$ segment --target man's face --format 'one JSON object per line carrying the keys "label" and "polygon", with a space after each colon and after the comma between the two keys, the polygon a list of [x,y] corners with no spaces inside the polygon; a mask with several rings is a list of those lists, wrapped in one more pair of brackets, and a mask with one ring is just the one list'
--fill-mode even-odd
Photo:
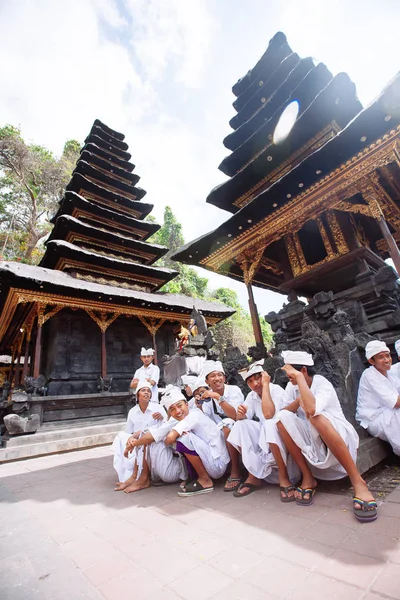
{"label": "man's face", "polygon": [[249,377],[246,381],[247,385],[249,386],[251,390],[255,392],[261,396],[262,390],[262,380],[261,373],[257,373]]}
{"label": "man's face", "polygon": [[386,351],[382,351],[371,358],[368,362],[374,366],[380,373],[385,373],[391,369],[392,361],[390,353]]}
{"label": "man's face", "polygon": [[140,389],[138,393],[138,398],[139,400],[148,401],[150,400],[152,394],[150,389],[146,387],[144,387]]}
{"label": "man's face", "polygon": [[225,381],[225,374],[219,371],[213,371],[207,375],[206,380],[210,387],[212,391],[217,391],[223,389]]}
{"label": "man's face", "polygon": [[153,359],[153,356],[142,356],[140,357],[142,361],[144,366],[147,367],[150,365]]}
{"label": "man's face", "polygon": [[189,413],[189,409],[187,404],[185,400],[181,400],[173,404],[169,409],[169,415],[179,421],[184,419],[188,414]]}

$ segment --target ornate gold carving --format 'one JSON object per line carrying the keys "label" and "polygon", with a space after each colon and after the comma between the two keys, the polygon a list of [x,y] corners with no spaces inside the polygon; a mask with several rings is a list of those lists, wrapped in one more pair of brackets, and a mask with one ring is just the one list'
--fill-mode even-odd
{"label": "ornate gold carving", "polygon": [[[65,308],[69,308],[73,310],[85,310],[89,309],[94,311],[103,312],[107,314],[112,312],[124,316],[147,317],[155,319],[164,319],[171,322],[180,322],[184,317],[183,312],[187,311],[187,318],[191,313],[192,308],[175,308],[171,307],[164,310],[157,309],[153,309],[143,306],[136,308],[92,300],[87,300],[55,294],[50,294],[15,288],[10,288],[9,292],[0,317],[0,339],[2,339],[10,324],[18,304],[38,303],[54,307]],[[206,316],[207,322],[213,325],[219,322],[223,317]],[[159,301],[162,302],[162,296]]]}
{"label": "ornate gold carving", "polygon": [[295,277],[301,274],[302,270],[301,271],[301,266],[299,261],[292,234],[288,233],[285,237],[285,243],[288,256],[293,276]]}
{"label": "ornate gold carving", "polygon": [[136,195],[111,185],[107,182],[101,181],[85,173],[84,177],[88,180],[97,185],[104,188],[113,193],[131,200],[136,200]]}
{"label": "ornate gold carving", "polygon": [[399,126],[368,147],[306,190],[302,192],[289,202],[243,232],[223,247],[201,260],[200,264],[205,265],[212,270],[217,271],[224,264],[234,259],[237,254],[244,252],[246,248],[255,244],[270,244],[292,229],[294,222],[298,228],[309,220],[318,216],[328,209],[333,208],[338,201],[338,195],[347,188],[363,178],[379,167],[394,161],[394,153],[397,146],[400,129]]}
{"label": "ornate gold carving", "polygon": [[277,262],[271,259],[264,256],[263,256],[260,262],[260,266],[268,270],[271,270],[274,274],[278,275],[282,275],[282,270]]}
{"label": "ornate gold carving", "polygon": [[[260,188],[264,186],[268,182],[271,184],[281,178],[309,154],[321,146],[327,141],[336,135],[340,130],[339,126],[334,120],[326,127],[283,162],[275,169],[248,191],[233,202],[233,205],[241,208],[247,204],[260,192]],[[272,144],[269,143],[242,168],[243,169],[260,155],[264,151]]]}
{"label": "ornate gold carving", "polygon": [[265,245],[263,245],[247,249],[244,252],[236,257],[236,261],[240,266],[243,272],[244,280],[245,284],[247,285],[251,284],[255,273],[259,265],[264,253],[265,249]]}
{"label": "ornate gold carving", "polygon": [[[132,250],[128,247],[124,247],[124,246],[102,241],[86,235],[78,234],[72,231],[69,231],[66,237],[66,241],[78,245],[83,244],[82,248],[100,254],[121,260],[135,262],[139,264],[147,263],[154,259],[156,256],[155,252],[151,252],[151,247],[149,244],[148,248],[149,252],[144,252],[141,250]],[[109,250],[115,251],[117,254],[105,251],[105,244],[108,251]],[[99,229],[107,233],[110,231],[105,229],[97,227]],[[127,238],[125,235],[124,238],[133,241],[133,238]],[[124,254],[118,254],[122,252]],[[139,257],[141,261],[138,260]]]}
{"label": "ornate gold carving", "polygon": [[78,272],[75,272],[74,275],[77,279],[102,284],[100,285],[105,285],[127,289],[135,291],[149,292],[150,288],[145,286],[141,286],[133,284],[127,282],[123,282],[112,279],[107,279],[100,277],[94,277],[90,275],[86,274],[82,274]]}
{"label": "ornate gold carving", "polygon": [[139,316],[140,321],[141,321],[148,330],[153,337],[155,336],[159,328],[165,323],[166,319],[160,319],[157,323],[157,320],[153,318],[147,319],[143,317]]}
{"label": "ornate gold carving", "polygon": [[[100,223],[104,225],[106,231],[112,230],[116,232],[123,231],[134,237],[134,239],[143,239],[148,233],[147,231],[132,227],[120,222],[114,223],[108,219],[76,207],[72,211],[72,216],[78,219],[81,219],[85,222],[87,222],[93,226],[98,227]],[[110,203],[110,207],[115,211],[115,206]],[[83,196],[84,190],[80,189],[80,195]],[[131,215],[130,209],[126,209],[126,212]],[[121,212],[119,206],[117,212]]]}
{"label": "ornate gold carving", "polygon": [[108,317],[105,312],[100,312],[99,316],[91,309],[84,309],[87,313],[96,323],[99,327],[103,334],[113,322],[118,318],[119,314],[115,313]]}
{"label": "ornate gold carving", "polygon": [[337,254],[342,255],[348,253],[349,249],[336,216],[334,210],[327,210],[327,219],[337,250]]}
{"label": "ornate gold carving", "polygon": [[334,205],[335,210],[339,210],[345,212],[351,213],[360,214],[371,217],[371,212],[369,206],[361,204],[352,204],[349,202],[344,201],[340,201]]}
{"label": "ornate gold carving", "polygon": [[327,255],[327,257],[331,259],[335,257],[335,253],[333,249],[328,235],[321,217],[317,217],[316,220],[317,225],[322,238]]}
{"label": "ornate gold carving", "polygon": [[298,235],[297,230],[296,232],[292,234],[294,244],[298,258],[301,272],[307,270],[307,265]]}

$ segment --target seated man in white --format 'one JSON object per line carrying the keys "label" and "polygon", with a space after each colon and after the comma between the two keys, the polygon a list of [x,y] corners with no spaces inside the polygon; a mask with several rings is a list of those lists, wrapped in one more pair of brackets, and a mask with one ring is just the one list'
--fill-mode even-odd
{"label": "seated man in white", "polygon": [[[361,521],[371,521],[377,518],[377,505],[355,464],[359,439],[354,427],[346,420],[333,385],[324,377],[315,373],[313,367],[314,363],[311,355],[305,352],[286,351],[282,353],[285,364],[283,368],[290,380],[285,391],[285,407],[277,415],[277,428],[284,446],[301,471],[302,480],[295,493],[297,503],[303,505],[311,505],[317,484],[315,477],[327,480],[336,480],[348,475],[354,489],[353,510],[357,519]],[[281,445],[280,449],[283,457],[285,451]],[[277,460],[278,468],[282,467]]]}
{"label": "seated man in white", "polygon": [[[222,430],[226,440],[236,419],[237,411],[238,406],[244,402],[244,395],[238,386],[226,384],[226,376],[221,362],[208,360],[204,363],[201,375],[210,389],[202,395],[202,399],[210,398],[211,402],[204,402],[203,407],[203,413],[209,416]],[[237,490],[238,483],[235,477],[226,482],[225,488],[232,491]],[[232,445],[227,451],[233,451]]]}
{"label": "seated man in white", "polygon": [[400,380],[393,368],[389,349],[384,342],[373,340],[367,344],[365,349],[367,361],[371,364],[363,373],[360,380],[358,393],[356,417],[360,424],[374,437],[380,438],[391,445],[395,454],[400,456]]}
{"label": "seated man in white", "polygon": [[137,439],[151,426],[155,426],[163,421],[166,417],[165,413],[158,403],[151,402],[151,389],[148,382],[142,381],[136,386],[136,394],[137,404],[129,411],[125,431],[119,432],[116,436],[112,445],[112,449],[114,453],[114,458],[113,465],[118,475],[118,482],[114,490],[119,491],[123,490],[128,492],[137,490],[131,488],[140,476],[143,466],[144,452],[137,452],[128,457],[124,456],[127,443],[130,438]]}
{"label": "seated man in white", "polygon": [[188,405],[182,393],[178,388],[163,396],[162,402],[164,407],[168,412],[169,417],[176,420],[170,433],[166,436],[165,443],[170,446],[176,443],[176,449],[184,456],[189,476],[188,480],[178,493],[179,496],[189,496],[211,492],[214,488],[212,479],[221,477],[224,473],[229,462],[229,456],[223,434],[220,428],[198,408],[189,409]]}
{"label": "seated man in white", "polygon": [[158,384],[160,376],[160,370],[158,366],[153,364],[154,356],[154,349],[150,348],[146,349],[142,346],[141,351],[140,358],[143,364],[140,368],[135,371],[134,376],[129,387],[136,392],[139,382],[145,381],[150,384],[151,392],[151,402],[158,402]]}
{"label": "seated man in white", "polygon": [[[275,414],[280,410],[285,391],[279,386],[271,383],[270,376],[263,369],[262,365],[263,361],[259,361],[249,367],[245,372],[240,373],[251,389],[244,403],[239,405],[237,409],[237,419],[232,428],[227,440],[228,448],[232,462],[230,476],[227,483],[236,482],[237,486],[233,495],[237,497],[245,497],[262,486],[262,480],[270,481],[271,475],[274,483],[278,480],[272,474],[272,470],[276,465],[275,460],[263,433],[264,423],[275,420]],[[240,469],[240,453],[244,465],[248,472],[247,478],[241,484]],[[225,491],[235,490],[233,487],[225,487]]]}

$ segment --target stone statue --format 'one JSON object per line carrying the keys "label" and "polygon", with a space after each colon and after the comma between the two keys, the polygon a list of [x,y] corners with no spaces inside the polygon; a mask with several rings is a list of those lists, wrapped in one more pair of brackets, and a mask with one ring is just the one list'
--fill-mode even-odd
{"label": "stone statue", "polygon": [[40,418],[38,414],[34,414],[26,417],[15,414],[9,414],[4,417],[3,421],[7,431],[9,435],[18,435],[32,433],[36,432],[40,425]]}
{"label": "stone statue", "polygon": [[103,378],[102,376],[99,376],[99,379],[97,387],[98,391],[102,393],[110,393],[113,379],[113,377],[107,377]]}

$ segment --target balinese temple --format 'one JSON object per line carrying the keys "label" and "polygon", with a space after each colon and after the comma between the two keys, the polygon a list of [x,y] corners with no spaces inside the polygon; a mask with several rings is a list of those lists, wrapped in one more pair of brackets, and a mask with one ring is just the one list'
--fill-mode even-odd
{"label": "balinese temple", "polygon": [[[176,334],[182,325],[187,327],[194,304],[211,326],[234,312],[223,305],[160,292],[160,288],[176,276],[178,272],[152,265],[169,250],[147,240],[160,226],[145,219],[154,206],[143,201],[146,192],[138,186],[139,177],[135,172],[124,136],[96,120],[86,140],[70,182],[53,219],[54,227],[46,243],[46,251],[39,266],[32,266],[14,262],[0,262],[0,355],[12,355],[11,365],[2,366],[2,379],[14,388],[24,384],[26,376],[31,376],[33,389],[32,403],[36,403],[41,423],[66,422],[71,419],[125,415],[129,384],[135,369],[141,366],[140,351],[142,346],[156,348],[156,361],[162,369],[161,357],[175,353]],[[38,387],[45,388],[46,396],[38,395]]]}
{"label": "balinese temple", "polygon": [[[252,285],[288,295],[288,302],[279,313],[271,312],[266,317],[275,333],[277,348],[311,349],[319,348],[325,371],[340,372],[334,357],[344,339],[358,347],[361,362],[353,372],[353,389],[343,389],[342,401],[348,404],[347,414],[353,421],[358,380],[362,369],[362,348],[369,339],[379,337],[389,343],[400,337],[400,291],[396,273],[385,261],[390,257],[400,274],[400,257],[397,245],[400,241],[400,76],[396,76],[370,105],[364,109],[357,97],[355,85],[344,72],[333,76],[324,64],[300,56],[293,52],[283,33],[277,33],[256,65],[233,86],[235,115],[230,122],[233,131],[225,138],[224,144],[230,152],[219,167],[229,178],[210,192],[206,201],[232,214],[220,227],[181,248],[172,258],[187,264],[197,265],[246,283],[256,342],[262,342]],[[336,358],[348,364],[348,349],[342,348]],[[345,374],[338,385],[348,385]]]}

